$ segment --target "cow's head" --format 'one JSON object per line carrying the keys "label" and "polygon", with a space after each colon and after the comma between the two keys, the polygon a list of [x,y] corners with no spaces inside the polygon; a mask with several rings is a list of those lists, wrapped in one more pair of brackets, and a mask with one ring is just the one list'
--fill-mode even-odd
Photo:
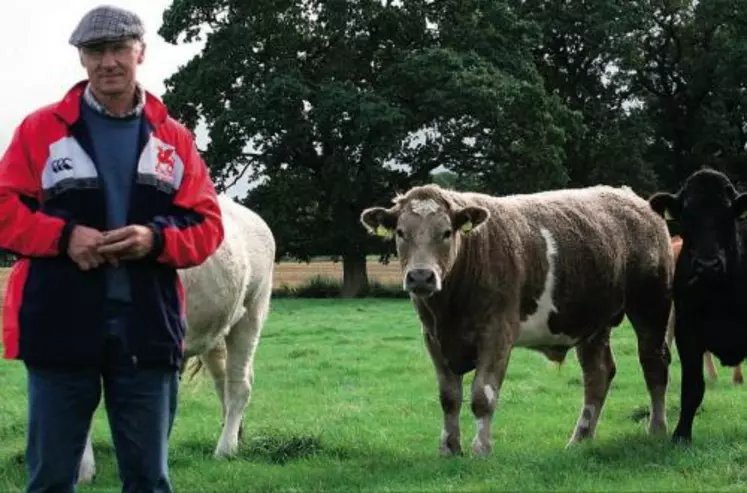
{"label": "cow's head", "polygon": [[365,228],[371,233],[386,239],[395,238],[397,251],[403,271],[403,288],[414,295],[427,297],[441,290],[444,277],[448,274],[457,257],[462,239],[462,235],[472,234],[485,223],[489,216],[489,211],[483,207],[475,206],[458,207],[439,193],[437,187],[428,186],[410,191],[406,196],[395,198],[395,205],[390,208],[376,207],[368,208],[362,212],[360,219]]}
{"label": "cow's head", "polygon": [[661,192],[652,195],[649,200],[651,207],[660,215],[666,219],[678,221],[683,239],[683,254],[687,253],[687,258],[692,269],[692,281],[700,277],[707,277],[724,273],[729,262],[736,250],[738,222],[747,217],[747,195],[738,193],[726,175],[712,169],[703,169],[692,174],[676,194]]}

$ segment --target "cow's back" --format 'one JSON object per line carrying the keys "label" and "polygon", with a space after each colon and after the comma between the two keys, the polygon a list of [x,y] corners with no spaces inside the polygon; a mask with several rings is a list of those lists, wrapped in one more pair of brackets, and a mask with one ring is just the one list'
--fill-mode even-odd
{"label": "cow's back", "polygon": [[189,352],[200,352],[241,316],[248,297],[253,297],[257,291],[271,289],[275,254],[275,242],[271,230],[262,218],[253,211],[237,203],[227,196],[221,195],[219,199],[225,232],[224,240],[216,252],[201,265],[180,271],[186,294],[186,308],[188,329],[186,343]]}

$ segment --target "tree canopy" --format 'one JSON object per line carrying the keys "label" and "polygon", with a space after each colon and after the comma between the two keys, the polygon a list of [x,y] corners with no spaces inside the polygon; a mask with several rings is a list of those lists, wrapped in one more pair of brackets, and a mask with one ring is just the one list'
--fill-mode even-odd
{"label": "tree canopy", "polygon": [[278,240],[278,256],[306,260],[317,255],[332,255],[343,259],[345,296],[353,296],[366,286],[366,254],[391,254],[391,245],[369,237],[357,219],[363,207],[388,204],[393,196],[415,185],[436,180],[459,188],[503,194],[600,183],[627,184],[643,195],[662,187],[672,189],[699,166],[710,165],[729,172],[739,183],[745,179],[747,48],[747,2],[716,0],[711,2],[602,0],[596,2],[535,0],[174,0],[165,13],[160,34],[170,43],[205,38],[205,48],[167,80],[164,99],[176,116],[193,129],[203,120],[210,135],[204,155],[220,187],[240,175],[256,183],[244,201],[268,221]]}

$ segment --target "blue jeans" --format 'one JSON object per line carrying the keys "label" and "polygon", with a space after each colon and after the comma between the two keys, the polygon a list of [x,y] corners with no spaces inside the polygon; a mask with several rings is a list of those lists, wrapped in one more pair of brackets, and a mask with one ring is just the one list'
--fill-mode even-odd
{"label": "blue jeans", "polygon": [[100,371],[63,371],[28,367],[28,427],[26,461],[29,476],[28,493],[74,493],[88,428],[103,391],[123,492],[154,493],[172,493],[167,466],[168,442],[176,410],[178,387],[178,372],[137,368],[126,354],[126,341],[122,336],[126,321],[126,313],[111,318],[108,324],[107,355],[105,367]]}

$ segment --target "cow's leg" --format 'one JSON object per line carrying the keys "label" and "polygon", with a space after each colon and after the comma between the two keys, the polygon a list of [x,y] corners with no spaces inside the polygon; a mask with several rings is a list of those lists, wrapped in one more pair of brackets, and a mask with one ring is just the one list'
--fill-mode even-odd
{"label": "cow's leg", "polygon": [[682,369],[681,388],[681,404],[679,420],[672,437],[674,441],[691,442],[692,426],[695,414],[703,399],[705,391],[705,383],[702,362],[704,350],[697,343],[694,339],[678,337],[676,341]]}
{"label": "cow's leg", "polygon": [[497,341],[490,341],[489,337],[486,342],[491,342],[479,349],[477,365],[471,391],[471,410],[476,420],[477,430],[472,442],[473,454],[480,456],[488,456],[492,450],[491,432],[492,418],[495,410],[510,358],[511,348],[511,341],[502,336],[510,331],[502,329],[496,331]]}
{"label": "cow's leg", "polygon": [[577,356],[583,373],[584,389],[584,403],[582,408],[573,433],[567,445],[569,446],[595,436],[596,427],[612,381],[616,373],[616,366],[609,342],[610,329],[606,328],[599,332],[593,337],[576,347]]}
{"label": "cow's leg", "polygon": [[732,380],[735,385],[743,384],[744,381],[741,368],[741,363],[734,368],[733,373]]}
{"label": "cow's leg", "polygon": [[77,484],[87,484],[92,482],[96,474],[96,469],[95,458],[92,445],[92,422],[89,428],[83,453],[79,469]]}
{"label": "cow's leg", "polygon": [[712,381],[716,381],[718,377],[718,373],[716,368],[714,364],[712,354],[707,351],[704,354],[704,364],[706,369],[708,373],[709,379]]}
{"label": "cow's leg", "polygon": [[254,379],[253,370],[254,357],[263,324],[267,315],[271,290],[269,284],[258,297],[253,301],[244,314],[232,328],[226,337],[226,393],[225,400],[226,404],[225,423],[219,440],[215,450],[215,457],[229,457],[235,455],[238,449],[239,434],[241,430],[244,412],[249,402]]}
{"label": "cow's leg", "polygon": [[439,398],[443,415],[443,425],[439,443],[439,450],[442,456],[462,455],[459,417],[463,398],[463,376],[455,373],[449,369],[445,362],[437,342],[429,337],[427,328],[423,332],[427,350],[430,355],[436,373],[439,390]]}
{"label": "cow's leg", "polygon": [[[667,431],[666,408],[666,392],[668,384],[671,355],[665,338],[672,305],[670,291],[666,280],[662,278],[648,278],[632,284],[627,294],[626,313],[636,333],[639,359],[651,401],[651,411],[648,429],[649,434],[663,434]],[[674,338],[679,350],[678,335],[675,326]],[[702,369],[702,356],[699,364]]]}
{"label": "cow's leg", "polygon": [[226,408],[226,361],[227,353],[225,344],[225,340],[221,339],[222,340],[200,357],[203,363],[212,377],[217,396],[220,402],[222,419],[221,423],[222,427],[225,423],[227,409]]}

